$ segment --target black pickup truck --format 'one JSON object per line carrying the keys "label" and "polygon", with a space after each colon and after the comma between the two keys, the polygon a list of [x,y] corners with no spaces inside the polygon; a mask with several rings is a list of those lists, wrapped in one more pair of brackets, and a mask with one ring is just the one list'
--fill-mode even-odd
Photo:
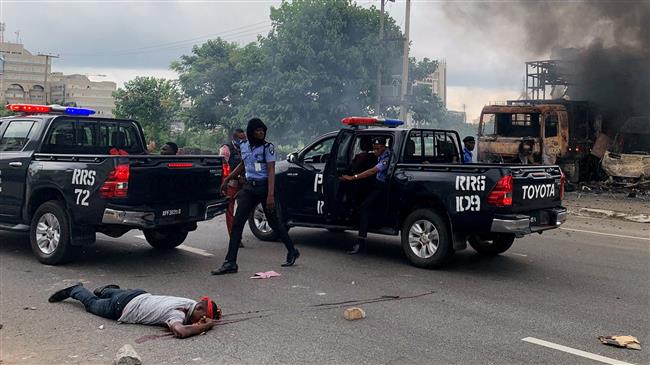
{"label": "black pickup truck", "polygon": [[[560,205],[563,193],[564,175],[558,166],[485,164],[462,164],[460,139],[456,131],[446,130],[354,126],[357,119],[366,124],[368,118],[346,118],[343,122],[353,127],[323,135],[300,151],[290,154],[287,160],[277,164],[277,199],[282,220],[289,227],[295,226],[325,228],[331,231],[357,230],[359,197],[364,191],[364,181],[343,182],[338,179],[341,175],[361,173],[350,169],[356,155],[370,153],[364,141],[376,136],[386,137],[393,153],[388,170],[388,190],[383,209],[375,214],[375,225],[371,232],[390,235],[400,235],[404,253],[413,264],[420,267],[433,268],[444,264],[455,252],[466,248],[468,242],[479,254],[494,255],[507,251],[516,237],[559,227],[566,219],[566,209]],[[274,240],[275,235],[266,222],[263,212],[259,206],[249,219],[249,226],[257,238],[264,240]]]}
{"label": "black pickup truck", "polygon": [[[222,156],[172,156],[150,155],[145,152],[143,131],[137,122],[80,115],[72,108],[68,108],[72,115],[54,113],[53,108],[42,106],[34,112],[19,116],[0,118],[0,229],[29,232],[32,250],[41,263],[58,264],[70,259],[76,247],[93,243],[97,231],[116,238],[133,229],[142,229],[147,240],[153,247],[164,249],[176,247],[184,241],[189,231],[195,230],[198,221],[208,220],[224,211],[228,200],[218,191],[224,171]],[[25,110],[13,105],[13,110]]]}

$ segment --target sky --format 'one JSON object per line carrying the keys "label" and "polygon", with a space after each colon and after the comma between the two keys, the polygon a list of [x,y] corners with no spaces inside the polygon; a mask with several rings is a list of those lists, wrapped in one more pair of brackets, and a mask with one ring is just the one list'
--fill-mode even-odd
{"label": "sky", "polygon": [[[244,44],[255,40],[258,34],[266,34],[270,28],[270,6],[279,5],[280,1],[254,0],[221,1],[215,0],[175,1],[111,0],[0,0],[0,18],[6,25],[5,40],[12,42],[20,41],[32,53],[40,52],[57,54],[61,57],[53,61],[53,71],[87,74],[94,80],[115,81],[120,85],[136,76],[177,77],[169,68],[170,63],[184,54],[190,54],[192,45],[219,36],[227,40]],[[445,59],[447,63],[448,110],[467,110],[469,122],[477,118],[483,105],[492,102],[516,98],[521,94],[524,72],[524,62],[534,58],[526,51],[523,37],[516,32],[504,34],[491,25],[491,18],[471,25],[478,29],[467,29],[467,22],[460,22],[444,9],[450,3],[443,1],[413,0],[411,8],[411,55],[418,58]],[[387,12],[403,27],[405,16],[405,1],[398,1],[386,4]],[[356,1],[363,7],[379,6],[379,0]],[[463,7],[475,7],[478,3],[469,1],[462,3],[460,17]]]}

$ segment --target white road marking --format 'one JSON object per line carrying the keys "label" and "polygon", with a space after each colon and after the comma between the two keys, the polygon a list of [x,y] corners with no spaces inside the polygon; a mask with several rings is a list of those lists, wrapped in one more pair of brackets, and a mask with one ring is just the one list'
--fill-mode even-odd
{"label": "white road marking", "polygon": [[[192,247],[184,245],[181,245],[176,248],[206,257],[213,257],[214,255],[202,249]],[[134,237],[142,239],[146,239],[147,238],[143,235],[138,235],[134,236]]]}
{"label": "white road marking", "polygon": [[522,341],[542,346],[561,351],[589,359],[613,365],[632,365],[632,364],[603,356],[587,352],[569,347],[538,339],[531,337],[527,337],[522,339]]}
{"label": "white road marking", "polygon": [[176,248],[206,257],[213,257],[214,255],[202,249],[195,248],[189,246],[181,245]]}
{"label": "white road marking", "polygon": [[609,236],[624,238],[635,239],[647,241],[650,241],[650,238],[641,237],[637,236],[621,235],[594,231],[575,229],[562,227],[559,229],[564,230],[578,232],[595,234]]}

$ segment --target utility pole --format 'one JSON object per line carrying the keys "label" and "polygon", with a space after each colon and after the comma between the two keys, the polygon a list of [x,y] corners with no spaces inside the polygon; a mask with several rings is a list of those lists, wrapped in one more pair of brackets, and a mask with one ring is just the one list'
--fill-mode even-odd
{"label": "utility pole", "polygon": [[[380,59],[378,63],[377,74],[377,90],[376,101],[375,114],[379,116],[381,112],[381,95],[382,73],[382,64]],[[379,48],[383,49],[384,20],[385,4],[385,0],[380,0],[381,4],[380,9],[379,32]]]}
{"label": "utility pole", "polygon": [[405,36],[403,52],[403,62],[401,84],[401,96],[400,119],[406,123],[407,123],[408,107],[407,95],[408,89],[408,77],[409,59],[408,57],[409,51],[410,14],[411,0],[406,0],[405,27]]}
{"label": "utility pole", "polygon": [[49,104],[48,99],[49,90],[48,85],[48,66],[50,63],[50,59],[53,58],[59,58],[59,55],[49,54],[45,54],[39,53],[38,56],[44,56],[46,61],[45,64],[45,70],[44,77],[45,75],[44,84],[44,91],[45,105]]}

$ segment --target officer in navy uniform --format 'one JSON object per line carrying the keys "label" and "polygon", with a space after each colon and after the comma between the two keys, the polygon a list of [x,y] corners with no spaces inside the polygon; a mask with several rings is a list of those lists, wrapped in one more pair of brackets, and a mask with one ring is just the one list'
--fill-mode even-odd
{"label": "officer in navy uniform", "polygon": [[286,261],[281,267],[293,266],[300,253],[295,247],[285,227],[279,220],[275,208],[275,198],[274,194],[275,182],[275,165],[276,157],[273,144],[265,141],[267,126],[259,118],[253,118],[248,123],[246,133],[249,140],[241,144],[242,161],[228,177],[223,180],[221,190],[224,191],[229,181],[244,173],[247,181],[237,195],[237,207],[229,243],[229,248],[223,266],[210,272],[214,275],[219,275],[238,272],[238,267],[236,261],[243,230],[250,214],[258,204],[262,203],[266,217],[272,229],[276,232],[288,251]]}
{"label": "officer in navy uniform", "polygon": [[368,194],[361,204],[360,209],[359,235],[357,241],[347,253],[350,254],[356,254],[364,249],[367,235],[370,216],[373,211],[385,196],[386,189],[387,172],[392,152],[386,147],[386,137],[373,137],[373,152],[378,158],[377,164],[369,169],[358,174],[352,175],[343,175],[340,179],[343,181],[352,181],[374,177],[374,184],[372,185]]}

